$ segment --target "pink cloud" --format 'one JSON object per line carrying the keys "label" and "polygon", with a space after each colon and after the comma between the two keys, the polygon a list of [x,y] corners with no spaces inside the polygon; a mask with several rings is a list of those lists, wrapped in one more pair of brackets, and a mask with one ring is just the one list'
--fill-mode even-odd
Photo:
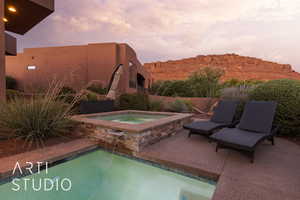
{"label": "pink cloud", "polygon": [[220,0],[163,0],[129,0],[125,1],[119,0],[91,0],[87,1],[77,0],[56,1],[56,12],[50,17],[23,37],[19,37],[19,45],[20,49],[27,47],[82,44],[96,42],[127,42],[136,50],[142,62],[173,59],[193,56],[201,54],[220,53],[238,53],[262,58],[279,62],[292,64],[296,70],[300,71],[300,60],[295,52],[299,52],[300,30],[297,26],[300,15],[300,0],[281,1],[277,0],[232,0],[228,1]]}

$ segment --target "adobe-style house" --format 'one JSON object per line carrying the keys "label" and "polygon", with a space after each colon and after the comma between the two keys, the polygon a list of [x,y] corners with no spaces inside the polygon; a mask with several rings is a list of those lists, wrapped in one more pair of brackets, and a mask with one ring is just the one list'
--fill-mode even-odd
{"label": "adobe-style house", "polygon": [[5,96],[5,55],[16,55],[16,39],[4,31],[8,31],[23,35],[40,22],[52,13],[54,12],[54,0],[0,0],[0,18],[1,16],[0,25],[0,99],[3,99]]}
{"label": "adobe-style house", "polygon": [[100,82],[103,87],[109,88],[113,88],[117,94],[126,93],[131,93],[147,89],[150,84],[150,75],[139,61],[135,52],[128,44],[108,43],[99,43],[77,46],[68,46],[24,49],[24,53],[20,53],[16,56],[6,56],[6,66],[7,74],[13,77],[18,81],[19,89],[29,92],[34,89],[47,87],[53,79],[62,80],[66,86],[76,89],[82,89],[95,82]]}

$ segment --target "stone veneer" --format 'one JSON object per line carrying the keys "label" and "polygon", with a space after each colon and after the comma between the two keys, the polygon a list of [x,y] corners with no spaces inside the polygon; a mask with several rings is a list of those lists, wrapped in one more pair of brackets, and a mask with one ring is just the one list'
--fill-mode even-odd
{"label": "stone veneer", "polygon": [[[95,140],[104,148],[112,150],[117,150],[120,152],[128,153],[134,155],[139,152],[145,147],[149,145],[153,144],[159,141],[164,138],[169,137],[174,135],[181,130],[182,130],[183,124],[190,123],[192,120],[192,114],[171,113],[159,112],[152,112],[130,111],[118,111],[114,112],[110,112],[109,114],[131,113],[156,114],[167,114],[170,116],[154,121],[135,125],[101,120],[97,120],[96,119],[97,123],[93,122],[94,121],[85,117],[91,115],[82,115],[74,116],[75,120],[83,122],[82,125],[86,134],[88,134],[91,138]],[[106,113],[99,115],[108,115]]]}

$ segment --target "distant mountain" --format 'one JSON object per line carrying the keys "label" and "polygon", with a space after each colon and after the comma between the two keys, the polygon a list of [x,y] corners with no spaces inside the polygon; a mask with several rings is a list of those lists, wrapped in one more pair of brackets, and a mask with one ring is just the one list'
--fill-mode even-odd
{"label": "distant mountain", "polygon": [[268,80],[288,78],[289,79],[295,79],[300,80],[300,73],[296,72],[292,69],[291,65],[287,64],[279,64],[274,62],[266,61],[257,58],[241,56],[236,54],[225,54],[223,55],[200,55],[196,57],[178,60],[162,62],[145,63],[144,66],[152,75],[153,81],[162,80],[182,80],[188,77],[194,72],[204,67],[217,67],[223,69],[225,73],[221,80],[226,80],[234,78],[241,80],[255,79],[256,80]]}

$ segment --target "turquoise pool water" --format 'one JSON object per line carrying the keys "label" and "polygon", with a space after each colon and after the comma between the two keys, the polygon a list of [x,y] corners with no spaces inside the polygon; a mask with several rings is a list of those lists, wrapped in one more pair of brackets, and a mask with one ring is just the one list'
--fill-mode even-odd
{"label": "turquoise pool water", "polygon": [[91,116],[87,118],[94,119],[103,120],[129,124],[140,124],[157,120],[166,117],[170,115],[162,115],[144,114],[131,113],[127,113],[125,114],[116,114],[104,116],[101,115],[97,116]]}
{"label": "turquoise pool water", "polygon": [[[23,177],[38,182],[39,179],[49,178],[53,180],[62,180],[67,177],[72,183],[72,188],[68,191],[64,191],[59,188],[58,190],[54,189],[50,191],[33,191],[31,183],[26,185],[28,190],[24,191],[24,183],[18,185],[22,188],[18,191],[13,191],[12,188],[17,188],[11,182],[0,186],[0,191],[1,199],[10,200],[210,200],[215,189],[215,185],[207,181],[201,181],[175,173],[137,161],[113,154],[103,151],[97,150],[67,162],[55,166],[48,169],[47,175],[45,169],[41,173]],[[35,188],[38,188],[37,183]],[[64,187],[68,187],[68,184]]]}

